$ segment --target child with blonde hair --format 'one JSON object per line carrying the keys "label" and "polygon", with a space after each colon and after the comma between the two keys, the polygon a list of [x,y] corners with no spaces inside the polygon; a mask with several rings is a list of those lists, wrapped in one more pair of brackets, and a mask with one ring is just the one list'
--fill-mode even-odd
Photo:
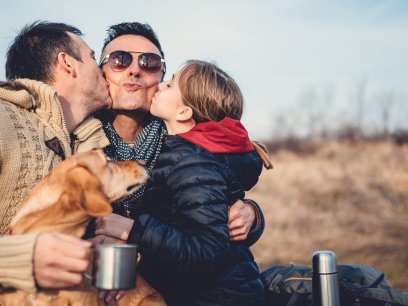
{"label": "child with blonde hair", "polygon": [[169,80],[161,83],[152,101],[151,113],[164,121],[169,135],[164,140],[161,153],[151,174],[146,191],[143,212],[137,216],[129,236],[129,242],[138,244],[143,255],[140,270],[145,278],[161,293],[169,305],[255,305],[259,306],[264,304],[264,290],[254,258],[245,241],[231,242],[229,237],[228,222],[228,208],[238,199],[243,199],[245,192],[255,185],[261,172],[263,162],[248,137],[247,131],[240,122],[243,110],[243,98],[239,87],[231,77],[215,65],[207,62],[193,60],[188,62]]}

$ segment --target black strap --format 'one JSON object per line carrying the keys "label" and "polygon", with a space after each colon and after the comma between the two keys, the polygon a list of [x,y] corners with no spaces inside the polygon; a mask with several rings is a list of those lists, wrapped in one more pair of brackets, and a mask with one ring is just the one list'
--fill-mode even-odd
{"label": "black strap", "polygon": [[377,280],[372,284],[368,287],[372,288],[376,288],[378,285],[384,278],[385,277],[384,273],[381,273],[381,274]]}

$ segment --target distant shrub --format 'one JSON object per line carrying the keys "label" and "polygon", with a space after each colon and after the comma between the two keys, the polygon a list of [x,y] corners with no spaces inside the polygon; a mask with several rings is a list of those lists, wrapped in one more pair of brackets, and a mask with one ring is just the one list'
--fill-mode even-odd
{"label": "distant shrub", "polygon": [[395,143],[399,145],[402,145],[408,143],[408,131],[406,130],[399,130],[395,132],[391,135],[391,136]]}
{"label": "distant shrub", "polygon": [[363,132],[360,127],[357,126],[352,124],[347,124],[349,125],[344,125],[338,128],[337,132],[335,133],[335,137],[336,139],[345,140],[357,140],[363,138]]}
{"label": "distant shrub", "polygon": [[289,151],[301,155],[306,155],[315,153],[317,149],[317,146],[315,142],[308,139],[304,139],[296,137],[290,137],[282,139],[269,141],[263,141],[263,142],[267,148],[269,153],[274,153],[283,150]]}

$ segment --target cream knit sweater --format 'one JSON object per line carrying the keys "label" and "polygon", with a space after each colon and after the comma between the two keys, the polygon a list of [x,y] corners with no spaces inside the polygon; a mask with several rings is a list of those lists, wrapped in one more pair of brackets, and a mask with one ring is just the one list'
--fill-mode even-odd
{"label": "cream knit sweater", "polygon": [[[28,192],[35,184],[40,179],[65,158],[71,156],[73,148],[83,151],[94,148],[103,147],[109,143],[102,130],[100,122],[93,119],[89,119],[75,131],[77,140],[71,144],[70,136],[66,127],[61,107],[55,90],[50,86],[41,82],[25,79],[0,83],[0,236],[7,233],[10,222],[20,208]],[[0,284],[5,287],[12,287],[31,291],[35,291],[35,283],[32,273],[32,256],[33,248],[37,234],[16,236],[0,237]],[[58,150],[51,149],[45,142],[53,139],[53,144],[57,143]]]}

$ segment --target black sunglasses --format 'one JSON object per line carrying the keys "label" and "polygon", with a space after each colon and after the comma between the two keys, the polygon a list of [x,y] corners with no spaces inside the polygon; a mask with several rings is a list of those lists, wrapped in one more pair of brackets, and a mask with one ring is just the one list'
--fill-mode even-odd
{"label": "black sunglasses", "polygon": [[164,58],[163,60],[160,55],[153,53],[149,53],[133,51],[129,51],[117,50],[119,51],[114,51],[104,57],[101,61],[99,65],[100,69],[104,64],[108,63],[113,71],[121,71],[129,67],[132,63],[134,58],[132,54],[135,53],[140,55],[137,58],[138,64],[140,68],[148,72],[155,73],[161,70],[163,65],[163,75],[166,69]]}

